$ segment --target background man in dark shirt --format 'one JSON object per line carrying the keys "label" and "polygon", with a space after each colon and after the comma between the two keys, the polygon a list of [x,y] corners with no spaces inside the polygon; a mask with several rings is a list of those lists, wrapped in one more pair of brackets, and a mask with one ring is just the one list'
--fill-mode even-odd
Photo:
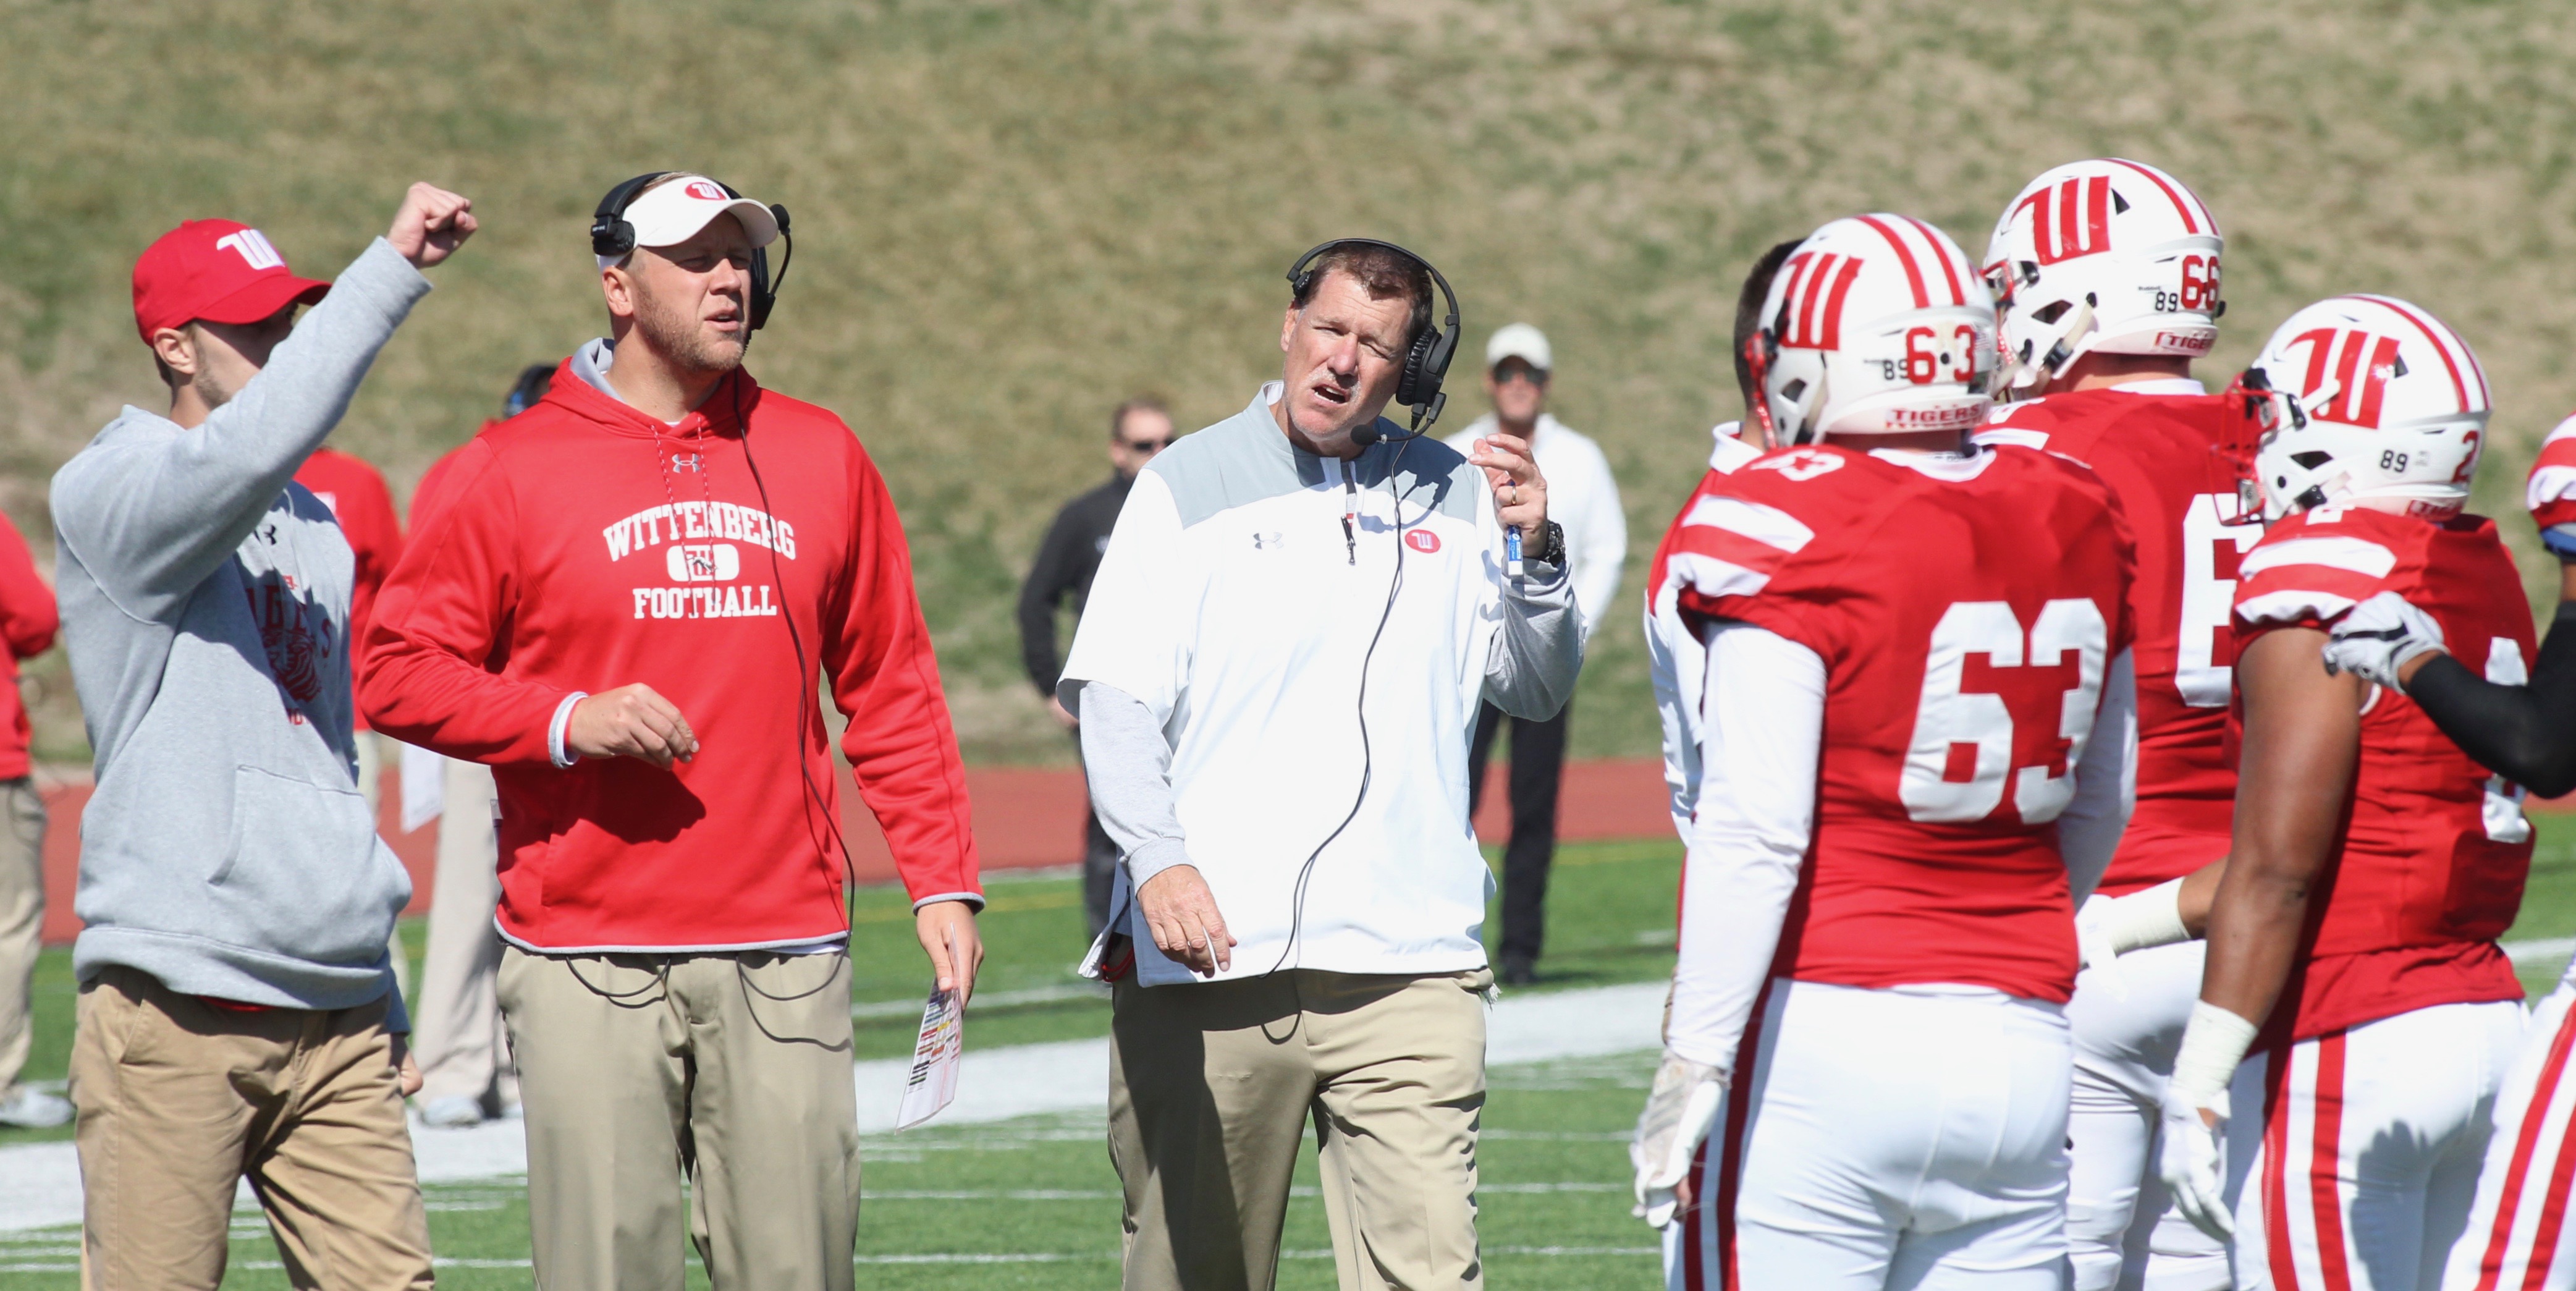
{"label": "background man in dark shirt", "polygon": [[[1060,603],[1070,594],[1077,623],[1113,527],[1136,475],[1174,436],[1173,423],[1163,402],[1154,396],[1138,396],[1121,403],[1112,413],[1109,456],[1115,470],[1112,478],[1068,503],[1053,522],[1038,553],[1017,605],[1025,668],[1055,718],[1071,731],[1077,721],[1054,696],[1061,668],[1056,619]],[[1084,902],[1089,934],[1095,939],[1108,916],[1112,875],[1118,859],[1115,847],[1095,816],[1087,811],[1084,868]]]}

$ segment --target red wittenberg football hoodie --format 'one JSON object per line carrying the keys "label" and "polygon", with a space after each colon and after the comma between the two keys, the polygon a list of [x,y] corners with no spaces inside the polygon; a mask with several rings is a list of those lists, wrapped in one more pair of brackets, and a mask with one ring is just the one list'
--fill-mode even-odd
{"label": "red wittenberg football hoodie", "polygon": [[[697,411],[673,428],[593,388],[574,372],[575,356],[539,405],[476,436],[442,474],[439,499],[381,592],[362,657],[364,707],[375,729],[440,752],[495,765],[501,804],[499,925],[511,939],[536,949],[734,949],[817,941],[844,928],[837,798],[813,669],[819,666],[850,723],[841,743],[913,898],[980,897],[962,767],[913,585],[906,542],[882,479],[847,426],[826,410],[775,394],[738,371]],[[565,697],[646,682],[682,710],[702,742],[696,758],[667,772],[628,757],[552,764],[548,728]]]}

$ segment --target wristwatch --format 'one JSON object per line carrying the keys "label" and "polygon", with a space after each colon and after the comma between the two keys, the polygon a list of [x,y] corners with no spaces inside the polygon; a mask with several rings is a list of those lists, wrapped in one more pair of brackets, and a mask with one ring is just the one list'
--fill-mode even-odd
{"label": "wristwatch", "polygon": [[1562,565],[1566,553],[1563,529],[1557,522],[1550,520],[1542,523],[1534,538],[1525,542],[1522,559],[1535,562]]}

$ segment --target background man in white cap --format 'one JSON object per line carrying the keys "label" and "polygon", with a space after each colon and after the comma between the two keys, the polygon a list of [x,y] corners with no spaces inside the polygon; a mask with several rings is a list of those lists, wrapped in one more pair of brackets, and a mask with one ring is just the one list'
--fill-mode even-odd
{"label": "background man in white cap", "polygon": [[[1517,321],[1496,331],[1486,349],[1484,385],[1494,409],[1446,441],[1462,452],[1498,430],[1527,442],[1551,489],[1551,513],[1563,527],[1585,638],[1613,607],[1628,543],[1624,516],[1614,475],[1596,442],[1564,425],[1545,410],[1553,364],[1549,339],[1534,325]],[[1544,937],[1544,902],[1555,843],[1557,811],[1571,702],[1549,719],[1509,717],[1489,701],[1483,705],[1470,750],[1470,803],[1480,803],[1490,751],[1505,721],[1511,722],[1508,786],[1513,828],[1505,851],[1498,962],[1501,982],[1516,986],[1533,981]]]}
{"label": "background man in white cap", "polygon": [[818,683],[850,720],[840,744],[915,902],[916,930],[942,988],[972,989],[980,896],[961,764],[893,503],[856,436],[832,412],[762,389],[741,365],[772,288],[761,251],[781,234],[781,214],[697,174],[670,174],[621,184],[603,204],[591,238],[612,334],[575,351],[538,405],[476,435],[447,466],[378,602],[359,693],[376,728],[407,743],[493,766],[500,803],[499,998],[521,1073],[535,1282],[555,1288],[679,1288],[688,1233],[718,1291],[830,1291],[851,1286],[859,1194],[844,847]]}

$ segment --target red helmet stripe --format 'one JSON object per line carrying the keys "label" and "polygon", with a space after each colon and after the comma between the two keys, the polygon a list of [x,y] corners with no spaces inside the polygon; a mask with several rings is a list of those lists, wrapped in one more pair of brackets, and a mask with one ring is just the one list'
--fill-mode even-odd
{"label": "red helmet stripe", "polygon": [[1782,269],[1786,276],[1777,324],[1785,334],[1777,337],[1778,343],[1788,346],[1799,346],[1803,344],[1797,314],[1801,301],[1799,291],[1803,277],[1817,257],[1816,252],[1801,252],[1791,257]]}
{"label": "red helmet stripe", "polygon": [[1839,326],[1844,310],[1845,300],[1857,278],[1863,263],[1856,257],[1844,257],[1840,269],[1832,285],[1825,309],[1824,338],[1820,349],[1839,350]]}
{"label": "red helmet stripe", "polygon": [[1914,255],[1898,234],[1875,216],[1863,215],[1854,218],[1876,232],[1895,250],[1908,278],[1916,308],[1929,308],[1929,301],[1924,278]]}
{"label": "red helmet stripe", "polygon": [[1914,217],[1904,216],[1905,220],[1916,228],[1935,252],[1935,258],[1940,262],[1954,304],[1962,305],[1967,304],[1958,270],[1959,266],[1954,265],[1939,236],[1924,222]]}
{"label": "red helmet stripe", "polygon": [[[2451,353],[2451,342],[2456,342],[2457,337],[2401,301],[2388,297],[2363,295],[2354,298],[2375,301],[2412,323],[2442,357],[2455,389],[2455,395],[2465,408],[2469,397],[2460,364]],[[2476,377],[2480,402],[2491,403],[2485,379],[2473,356],[2468,354],[2464,341],[2458,344],[2468,361],[2469,370]]]}
{"label": "red helmet stripe", "polygon": [[[2130,169],[2150,180],[2172,203],[2185,224],[2187,233],[2198,234],[2203,232],[2200,216],[2206,216],[2205,209],[2194,211],[2199,204],[2196,194],[2187,197],[2155,170],[2124,159],[2108,158],[2107,162]],[[2210,231],[2214,232],[2214,220]]]}

